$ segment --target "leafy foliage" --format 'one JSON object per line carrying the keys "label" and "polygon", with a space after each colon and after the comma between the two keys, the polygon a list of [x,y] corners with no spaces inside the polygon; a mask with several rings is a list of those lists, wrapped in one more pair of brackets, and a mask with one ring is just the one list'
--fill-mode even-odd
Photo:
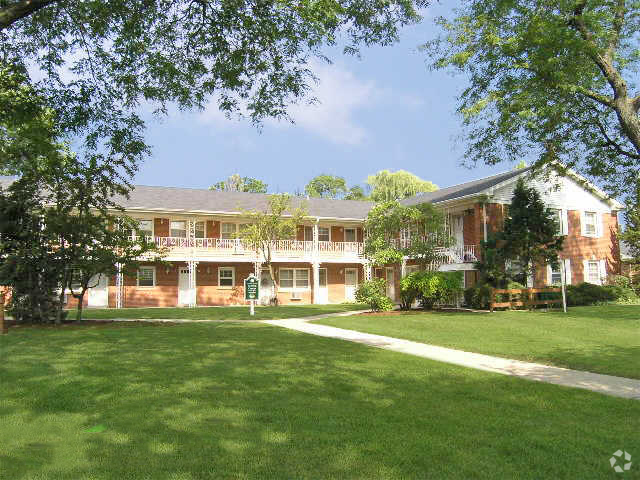
{"label": "leafy foliage", "polygon": [[569,306],[592,305],[615,301],[618,297],[619,292],[608,286],[601,286],[585,282],[577,285],[567,285],[566,290],[567,303]]}
{"label": "leafy foliage", "polygon": [[438,261],[439,257],[438,248],[450,246],[452,239],[445,231],[443,213],[437,210],[430,204],[424,204],[416,206],[405,206],[396,201],[390,201],[375,205],[369,212],[365,224],[365,228],[367,232],[364,249],[365,256],[375,265],[382,265],[399,262],[405,257],[412,257],[425,268],[432,268]]}
{"label": "leafy foliage", "polygon": [[359,285],[356,291],[355,297],[357,302],[367,304],[372,311],[389,311],[393,309],[393,301],[385,295],[386,287],[386,281],[380,278],[377,278],[363,282]]}
{"label": "leafy foliage", "polygon": [[249,177],[242,177],[238,174],[233,174],[226,180],[220,181],[209,187],[210,190],[225,191],[232,191],[254,193],[267,193],[268,185],[260,180]]}
{"label": "leafy foliage", "polygon": [[397,201],[414,195],[418,193],[435,191],[439,188],[429,181],[423,180],[411,173],[403,170],[392,172],[388,170],[382,170],[377,173],[367,177],[367,183],[371,190],[371,199],[376,202],[384,202]]}
{"label": "leafy foliage", "polygon": [[634,262],[640,263],[640,179],[636,179],[634,189],[627,199],[627,207],[624,213],[625,227],[624,231],[620,235],[620,239],[627,244],[629,250]]}
{"label": "leafy foliage", "polygon": [[272,251],[277,241],[295,238],[297,226],[301,223],[306,215],[306,207],[303,202],[294,207],[290,196],[286,194],[274,194],[269,196],[268,207],[265,211],[255,210],[250,210],[242,212],[248,221],[246,225],[238,234],[239,238],[243,240],[246,244],[256,249],[262,258],[262,262],[268,267],[271,279],[275,287],[273,292],[272,303],[277,304],[277,293],[279,286],[274,270],[272,260]]}
{"label": "leafy foliage", "polygon": [[355,185],[350,188],[343,198],[346,200],[356,200],[360,201],[369,200],[363,188],[359,185]]}
{"label": "leafy foliage", "polygon": [[640,61],[638,54],[640,26],[640,4],[635,0],[608,1],[604,0],[523,0],[511,1],[473,0],[456,9],[454,19],[437,18],[443,34],[423,46],[433,61],[433,68],[455,70],[465,75],[469,84],[459,98],[458,111],[465,127],[466,161],[470,164],[481,162],[491,165],[504,161],[515,163],[533,153],[538,165],[559,159],[564,164],[605,182],[610,191],[618,192],[633,184],[640,166],[640,96],[635,82]]}
{"label": "leafy foliage", "polygon": [[330,198],[341,198],[348,191],[345,178],[337,176],[325,174],[321,174],[313,178],[305,187],[305,193],[311,197]]}
{"label": "leafy foliage", "polygon": [[418,271],[408,275],[401,280],[400,284],[402,303],[401,307],[408,310],[417,298],[424,308],[429,310],[433,309],[434,305],[447,300],[458,294],[462,293],[463,289],[463,272],[448,272]]}

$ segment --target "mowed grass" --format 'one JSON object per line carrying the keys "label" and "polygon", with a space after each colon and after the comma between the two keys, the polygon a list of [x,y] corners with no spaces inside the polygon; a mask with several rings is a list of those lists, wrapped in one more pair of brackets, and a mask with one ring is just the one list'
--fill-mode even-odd
{"label": "mowed grass", "polygon": [[342,318],[319,319],[316,323],[421,342],[473,352],[542,363],[581,370],[640,379],[640,306],[606,305],[606,306],[570,308],[567,314],[557,311],[505,311],[490,313],[474,313],[414,312],[385,315],[360,315]]}
{"label": "mowed grass", "polygon": [[[290,305],[274,307],[268,306],[255,306],[255,314],[252,318],[249,313],[249,306],[212,307],[146,308],[101,309],[88,308],[83,309],[83,319],[97,319],[101,320],[116,319],[178,319],[201,320],[262,320],[292,318],[304,317],[325,314],[367,309],[365,305],[351,304],[337,304],[335,305]],[[75,319],[76,310],[69,310],[69,319]]]}
{"label": "mowed grass", "polygon": [[[302,334],[262,324],[221,323],[215,324],[162,325],[114,324],[84,327],[14,329],[0,339],[2,358],[0,365],[0,479],[75,479],[338,478],[405,479],[409,478],[466,479],[617,478],[608,460],[619,447],[635,455],[640,449],[640,402],[467,369],[347,342]],[[623,478],[639,478],[636,462]]]}

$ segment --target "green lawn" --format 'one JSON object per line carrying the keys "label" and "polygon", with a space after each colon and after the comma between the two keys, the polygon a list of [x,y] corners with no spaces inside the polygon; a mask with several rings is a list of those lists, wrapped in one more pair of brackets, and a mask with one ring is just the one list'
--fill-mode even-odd
{"label": "green lawn", "polygon": [[[335,305],[300,305],[272,307],[256,306],[254,318],[249,315],[249,306],[177,308],[134,308],[112,309],[97,309],[89,308],[83,310],[83,319],[181,319],[202,320],[262,320],[303,317],[331,313],[338,313],[347,311],[368,309],[365,305],[351,304],[339,304]],[[69,310],[69,319],[75,319],[75,310]]]}
{"label": "green lawn", "polygon": [[405,314],[379,315],[359,315],[350,317],[325,319],[315,322],[327,325],[401,338],[479,353],[543,363],[576,369],[640,379],[640,307],[634,306],[606,305],[608,306],[570,308],[568,314],[556,311],[550,312],[506,311],[490,313],[472,313],[412,312]]}
{"label": "green lawn", "polygon": [[[262,324],[229,322],[216,324],[160,325],[107,324],[85,327],[11,329],[9,335],[0,337],[0,479],[75,479],[339,478],[582,479],[618,478],[608,463],[612,453],[621,447],[635,456],[640,453],[640,402],[462,368],[343,341],[306,335]],[[639,478],[636,461],[623,478]]]}

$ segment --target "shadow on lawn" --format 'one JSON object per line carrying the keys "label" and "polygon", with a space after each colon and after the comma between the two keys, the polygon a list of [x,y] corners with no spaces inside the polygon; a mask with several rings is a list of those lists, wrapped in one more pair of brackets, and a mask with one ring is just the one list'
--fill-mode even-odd
{"label": "shadow on lawn", "polygon": [[[639,403],[478,372],[325,338],[319,338],[262,325],[219,324],[159,328],[105,329],[24,332],[24,338],[12,338],[0,374],[8,388],[0,408],[0,416],[13,419],[13,427],[0,430],[0,465],[3,475],[12,479],[40,476],[48,478],[162,478],[251,477],[259,478],[346,477],[514,477],[567,476],[566,465],[548,460],[559,451],[580,460],[570,471],[572,476],[597,477],[609,472],[601,457],[625,439],[640,449],[633,427],[622,420],[640,414]],[[534,475],[535,465],[545,466]]]}
{"label": "shadow on lawn", "polygon": [[611,375],[630,378],[640,379],[640,343],[638,346],[626,347],[618,345],[592,345],[589,347],[582,345],[578,348],[574,349],[570,348],[554,348],[545,354],[545,363],[552,364],[558,366],[577,370],[598,372],[603,364],[607,366],[606,374]]}

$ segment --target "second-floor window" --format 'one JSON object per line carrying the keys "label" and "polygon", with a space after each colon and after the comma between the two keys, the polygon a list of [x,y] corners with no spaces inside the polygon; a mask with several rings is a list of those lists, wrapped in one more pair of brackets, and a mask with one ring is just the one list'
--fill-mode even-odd
{"label": "second-floor window", "polygon": [[201,221],[199,221],[195,223],[195,238],[205,238],[205,222]]}
{"label": "second-floor window", "polygon": [[330,231],[329,227],[318,227],[318,241],[321,241],[326,242],[330,241]]}
{"label": "second-floor window", "polygon": [[231,239],[235,238],[236,232],[236,224],[234,223],[222,223],[221,226],[221,238],[224,239]]}
{"label": "second-floor window", "polygon": [[565,225],[566,221],[565,220],[565,214],[562,209],[552,209],[554,213],[554,218],[557,223],[558,227],[558,234],[561,235],[566,235],[569,233],[565,230],[567,229],[567,225]]}
{"label": "second-floor window", "polygon": [[304,241],[313,241],[313,227],[311,226],[305,226],[304,229]]}
{"label": "second-floor window", "polygon": [[588,236],[593,236],[593,237],[597,236],[597,222],[598,216],[596,212],[584,212],[583,217],[583,223],[584,221],[583,229],[583,235]]}
{"label": "second-floor window", "polygon": [[344,241],[347,242],[356,242],[357,240],[356,233],[356,229],[354,228],[345,228],[344,231]]}
{"label": "second-floor window", "polygon": [[135,236],[144,236],[149,237],[153,236],[153,220],[141,219],[143,220],[137,220],[138,226],[135,232]]}
{"label": "second-floor window", "polygon": [[186,238],[187,236],[186,225],[186,221],[170,221],[170,236],[175,237]]}

